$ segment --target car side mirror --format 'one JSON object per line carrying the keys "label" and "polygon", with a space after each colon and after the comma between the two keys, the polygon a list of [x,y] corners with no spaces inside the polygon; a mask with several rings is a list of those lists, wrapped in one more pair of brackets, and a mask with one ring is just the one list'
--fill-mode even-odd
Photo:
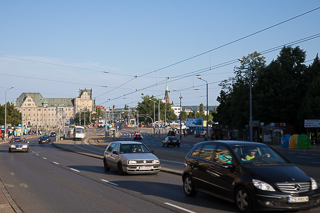
{"label": "car side mirror", "polygon": [[113,151],[113,154],[117,154],[118,156],[118,151]]}
{"label": "car side mirror", "polygon": [[154,154],[154,150],[150,150],[152,154]]}

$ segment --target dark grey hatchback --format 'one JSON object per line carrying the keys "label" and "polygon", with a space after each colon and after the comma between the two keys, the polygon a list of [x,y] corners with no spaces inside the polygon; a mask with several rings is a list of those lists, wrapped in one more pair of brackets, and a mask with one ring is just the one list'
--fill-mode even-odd
{"label": "dark grey hatchback", "polygon": [[185,166],[182,178],[184,191],[187,196],[195,196],[198,191],[206,193],[235,203],[240,212],[268,211],[281,210],[299,210],[312,208],[320,205],[320,190],[316,181],[307,175],[274,149],[264,144],[260,143],[237,141],[207,141],[196,144],[187,155],[185,159]]}

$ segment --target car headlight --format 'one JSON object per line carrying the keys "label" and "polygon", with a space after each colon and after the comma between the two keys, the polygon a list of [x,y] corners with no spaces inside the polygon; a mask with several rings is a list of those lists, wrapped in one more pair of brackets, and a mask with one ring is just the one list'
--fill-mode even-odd
{"label": "car headlight", "polygon": [[159,164],[161,162],[158,160],[159,159],[153,161],[154,164]]}
{"label": "car headlight", "polygon": [[275,191],[275,189],[269,184],[259,180],[253,179],[252,181],[255,187],[261,190],[266,191]]}
{"label": "car headlight", "polygon": [[129,160],[128,163],[129,164],[137,164],[137,161],[133,160]]}
{"label": "car headlight", "polygon": [[310,176],[311,184],[311,189],[314,190],[318,189],[318,185],[316,181],[312,178]]}
{"label": "car headlight", "polygon": [[28,148],[28,145],[23,145],[22,148]]}
{"label": "car headlight", "polygon": [[14,145],[10,145],[11,148],[16,148],[16,146]]}

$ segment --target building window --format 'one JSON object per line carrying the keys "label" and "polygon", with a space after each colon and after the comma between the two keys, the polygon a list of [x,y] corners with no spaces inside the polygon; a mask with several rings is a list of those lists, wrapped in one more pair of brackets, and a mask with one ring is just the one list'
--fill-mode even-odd
{"label": "building window", "polygon": [[32,109],[28,108],[28,112],[29,111]]}
{"label": "building window", "polygon": [[35,114],[32,115],[35,116]]}
{"label": "building window", "polygon": [[31,104],[28,104],[28,106],[31,106]]}
{"label": "building window", "polygon": [[26,100],[29,101],[31,101],[31,99]]}
{"label": "building window", "polygon": [[32,110],[35,111],[35,109]]}
{"label": "building window", "polygon": [[46,111],[46,109],[43,110]]}

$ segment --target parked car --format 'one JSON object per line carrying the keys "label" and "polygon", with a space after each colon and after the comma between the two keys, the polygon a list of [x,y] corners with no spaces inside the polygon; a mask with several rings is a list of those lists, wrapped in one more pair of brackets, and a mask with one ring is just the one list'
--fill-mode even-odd
{"label": "parked car", "polygon": [[103,162],[105,171],[109,171],[111,167],[112,168],[117,170],[120,175],[125,173],[132,174],[137,174],[150,173],[155,174],[159,172],[161,167],[160,161],[146,145],[140,142],[126,141],[116,141],[110,143],[106,149],[104,153],[104,157]]}
{"label": "parked car", "polygon": [[29,152],[29,143],[25,138],[21,137],[16,137],[12,138],[9,144],[9,152],[17,151],[28,152]]}
{"label": "parked car", "polygon": [[44,136],[40,136],[38,140],[39,145],[40,144],[43,143],[47,143],[51,142],[51,140],[49,136],[47,135],[42,135]]}
{"label": "parked car", "polygon": [[177,137],[173,136],[169,136],[167,137],[162,141],[162,145],[163,147],[165,146],[169,147],[169,145],[172,145],[173,147],[178,146],[176,147],[180,147],[180,141]]}
{"label": "parked car", "polygon": [[55,131],[53,131],[50,133],[50,137],[56,137],[56,135],[57,135]]}
{"label": "parked car", "polygon": [[199,192],[203,192],[235,203],[240,212],[268,211],[281,210],[288,210],[292,211],[311,208],[319,206],[320,202],[320,192],[317,182],[312,178],[308,176],[283,156],[267,145],[260,143],[237,141],[207,141],[196,144],[185,157],[185,168],[182,176],[184,193],[188,196],[194,196]]}

